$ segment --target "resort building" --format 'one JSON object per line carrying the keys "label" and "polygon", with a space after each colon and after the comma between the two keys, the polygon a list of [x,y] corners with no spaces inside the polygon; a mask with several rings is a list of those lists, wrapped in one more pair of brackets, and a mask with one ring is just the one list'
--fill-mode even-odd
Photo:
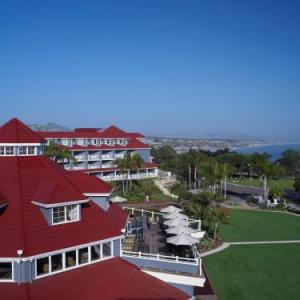
{"label": "resort building", "polygon": [[[201,259],[196,255],[192,258],[162,256],[157,253],[146,253],[123,250],[129,241],[135,238],[134,233],[142,234],[146,224],[145,211],[141,211],[139,220],[132,215],[133,211],[128,215],[124,209],[110,201],[111,185],[94,176],[90,176],[81,172],[69,172],[42,154],[47,143],[43,137],[29,128],[17,119],[12,119],[0,128],[0,298],[12,300],[54,300],[70,299],[74,300],[119,299],[192,299],[198,288],[204,285],[205,280],[202,270]],[[155,223],[155,213],[152,212],[147,221]],[[130,144],[130,137],[125,143]],[[89,147],[92,145],[82,145],[82,147]]]}
{"label": "resort building", "polygon": [[88,174],[93,174],[106,181],[122,180],[123,175],[117,167],[115,160],[120,158],[124,158],[126,154],[131,154],[136,153],[140,155],[144,161],[144,165],[139,168],[130,171],[128,175],[130,179],[144,179],[158,177],[158,172],[157,165],[153,163],[150,154],[150,146],[145,143],[145,137],[139,133],[128,133],[114,126],[105,129],[93,128],[78,128],[73,131],[57,132],[36,132],[40,135],[45,138],[48,144],[53,143],[61,145],[65,147],[72,152],[73,156],[76,160],[76,164],[72,161],[64,165],[67,170],[81,170]]}

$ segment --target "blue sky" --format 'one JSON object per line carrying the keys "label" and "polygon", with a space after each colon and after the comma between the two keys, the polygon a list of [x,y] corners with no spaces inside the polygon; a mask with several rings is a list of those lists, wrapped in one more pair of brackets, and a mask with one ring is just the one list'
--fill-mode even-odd
{"label": "blue sky", "polygon": [[29,123],[44,123],[51,121],[71,127],[93,126],[102,127],[115,124],[128,130],[138,130],[148,134],[198,135],[211,134],[241,134],[255,136],[300,139],[300,17],[300,1],[275,0],[245,1],[184,0],[90,1],[12,1],[0,1],[0,123],[15,116]]}

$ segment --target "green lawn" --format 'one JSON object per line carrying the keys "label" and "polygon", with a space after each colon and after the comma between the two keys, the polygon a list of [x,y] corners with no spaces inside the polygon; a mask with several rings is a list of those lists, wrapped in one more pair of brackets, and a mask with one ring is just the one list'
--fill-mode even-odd
{"label": "green lawn", "polygon": [[[290,178],[283,178],[279,179],[273,179],[268,182],[268,186],[272,188],[276,188],[285,189],[294,190],[294,179]],[[239,184],[250,186],[261,187],[263,187],[263,183],[258,179],[253,179],[246,178],[242,179],[236,179],[235,181],[231,180],[229,180],[229,182],[233,182]]]}
{"label": "green lawn", "polygon": [[230,217],[230,224],[222,225],[220,228],[220,233],[224,240],[225,241],[241,241],[286,240],[293,240],[300,239],[300,217],[295,216],[283,213],[258,211],[235,209],[231,209],[229,219]]}
{"label": "green lawn", "polygon": [[299,299],[300,295],[300,286],[299,282],[300,266],[300,244],[289,244],[281,245],[245,245],[233,246],[222,252],[203,258],[204,263],[210,279],[215,290],[220,300],[278,300],[289,299],[287,300]]}

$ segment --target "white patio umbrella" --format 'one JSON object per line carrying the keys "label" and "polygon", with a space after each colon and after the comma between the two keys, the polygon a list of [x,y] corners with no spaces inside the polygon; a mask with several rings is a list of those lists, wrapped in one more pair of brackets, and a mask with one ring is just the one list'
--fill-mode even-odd
{"label": "white patio umbrella", "polygon": [[168,214],[167,214],[163,217],[166,219],[176,219],[176,218],[184,220],[188,220],[188,217],[186,215],[178,213],[170,213]]}
{"label": "white patio umbrella", "polygon": [[170,227],[179,226],[179,225],[188,226],[189,224],[190,223],[186,220],[178,219],[178,218],[176,219],[172,219],[164,221],[164,225],[166,225]]}
{"label": "white patio umbrella", "polygon": [[183,210],[174,206],[170,205],[164,208],[160,209],[161,212],[166,213],[178,213],[182,211],[183,211]]}
{"label": "white patio umbrella", "polygon": [[181,234],[168,238],[167,239],[167,243],[173,244],[177,246],[191,246],[199,242],[199,240],[193,237],[192,237],[188,234]]}
{"label": "white patio umbrella", "polygon": [[196,231],[191,228],[186,226],[180,225],[178,226],[172,227],[167,229],[166,232],[169,234],[173,234],[177,235],[180,234],[190,234],[195,232]]}
{"label": "white patio umbrella", "polygon": [[128,200],[124,198],[119,196],[116,196],[110,199],[110,201],[114,203],[121,202],[125,202]]}

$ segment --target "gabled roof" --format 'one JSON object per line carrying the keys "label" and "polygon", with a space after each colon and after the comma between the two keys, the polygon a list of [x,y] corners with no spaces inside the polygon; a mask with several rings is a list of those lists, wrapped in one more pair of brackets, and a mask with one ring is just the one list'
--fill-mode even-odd
{"label": "gabled roof", "polygon": [[115,138],[134,139],[145,138],[145,136],[138,132],[128,133],[121,129],[116,126],[113,125],[105,129],[95,128],[77,128],[73,131],[56,132],[56,131],[51,132],[43,131],[38,131],[37,133],[46,138],[92,138],[90,139],[97,138]]}
{"label": "gabled roof", "polygon": [[[116,205],[110,205],[107,213],[91,201],[85,204],[82,210],[82,219],[77,222],[54,226],[49,226],[40,209],[37,205],[33,205],[32,201],[40,199],[39,202],[54,203],[82,200],[88,198],[82,193],[92,191],[108,191],[108,184],[99,181],[100,185],[96,188],[96,179],[84,174],[80,177],[82,181],[78,186],[78,177],[69,176],[69,172],[65,170],[46,157],[42,156],[22,157],[0,157],[0,190],[5,195],[5,199],[8,204],[6,209],[0,216],[0,235],[5,244],[0,247],[0,257],[16,257],[16,249],[24,249],[24,256],[29,256],[87,243],[121,235],[121,231],[125,225],[127,216],[122,209]],[[119,216],[118,223],[114,218],[115,213]]]}
{"label": "gabled roof", "polygon": [[21,284],[1,283],[1,298],[6,299],[31,300],[54,300],[52,299],[61,300],[69,299],[76,300],[96,300],[98,299],[109,300],[186,300],[190,297],[183,292],[168,284],[143,272],[135,266],[120,258],[107,259],[108,260],[86,266],[68,272],[64,272],[48,277],[35,280],[30,284]]}
{"label": "gabled roof", "polygon": [[46,143],[45,139],[36,132],[31,129],[22,122],[19,120],[15,118],[14,118],[9,121],[0,127],[0,143]]}
{"label": "gabled roof", "polygon": [[138,138],[136,139],[140,138],[144,138],[146,137],[142,134],[138,132],[133,132],[131,133],[127,133],[127,135],[131,138]]}
{"label": "gabled roof", "polygon": [[126,132],[119,128],[113,125],[107,128],[101,132],[102,136],[108,138],[128,138],[128,134]]}
{"label": "gabled roof", "polygon": [[131,139],[128,144],[127,147],[128,148],[138,149],[136,148],[144,149],[150,149],[151,147],[149,145],[142,142],[137,139]]}

